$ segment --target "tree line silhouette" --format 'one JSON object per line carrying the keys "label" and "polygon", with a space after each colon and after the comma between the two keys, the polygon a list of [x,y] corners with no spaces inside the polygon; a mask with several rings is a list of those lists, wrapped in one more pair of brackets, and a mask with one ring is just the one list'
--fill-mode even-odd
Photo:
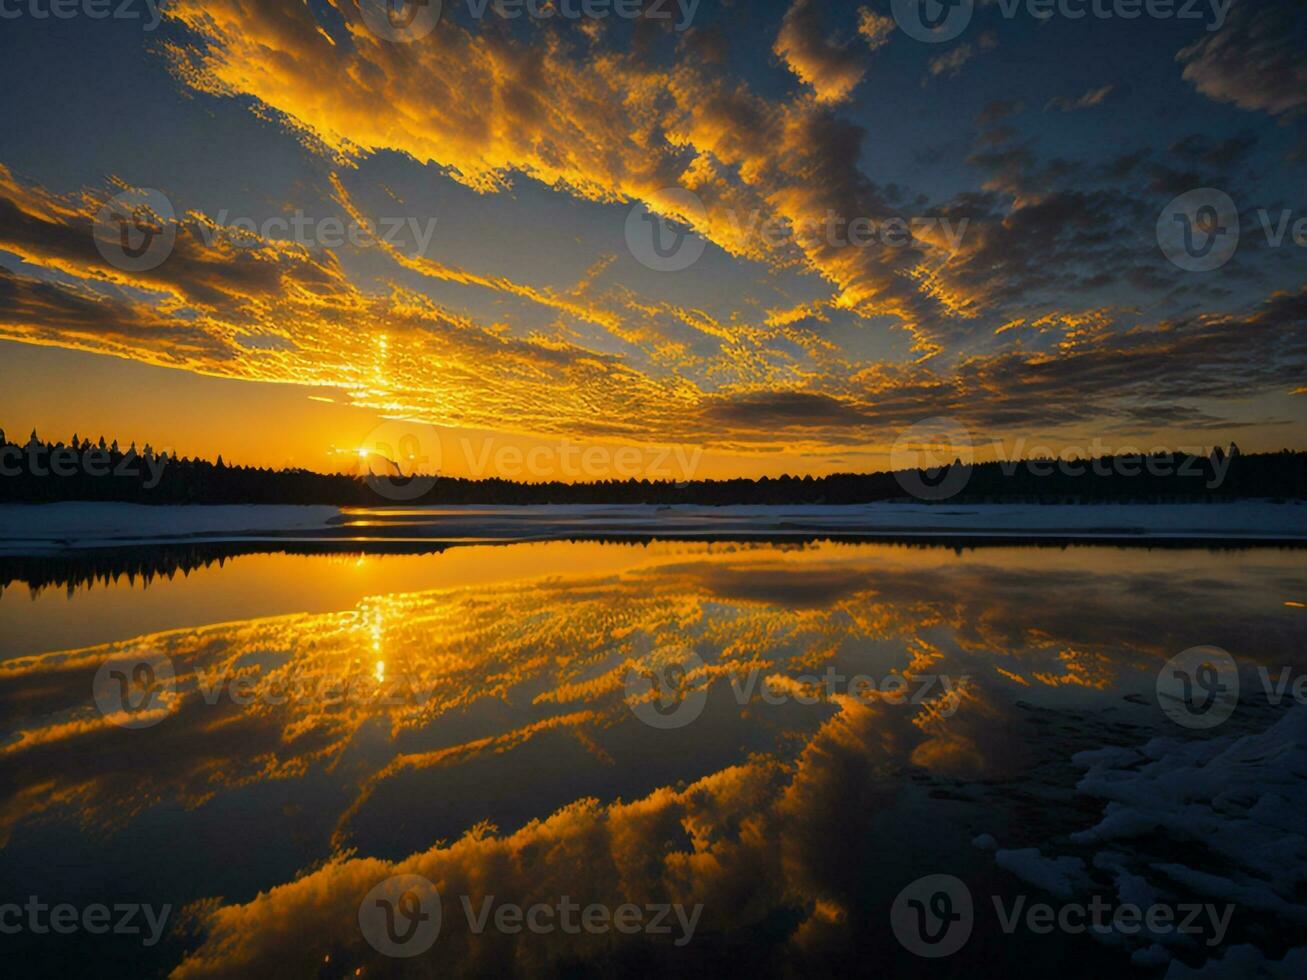
{"label": "tree line silhouette", "polygon": [[953,478],[963,489],[947,497],[950,502],[1020,502],[1055,503],[1214,501],[1252,498],[1301,499],[1307,496],[1307,452],[1290,450],[1244,455],[1235,446],[1204,456],[1179,453],[1099,457],[1071,463],[1052,459],[992,462],[968,466],[965,483],[952,471],[963,463],[933,470],[683,481],[638,479],[532,483],[493,478],[375,476],[368,474],[325,474],[299,468],[228,466],[220,454],[215,461],[156,452],[150,447],[121,449],[118,444],[73,437],[68,443],[41,440],[34,431],[24,444],[9,442],[0,428],[0,502],[110,501],[144,504],[280,504],[354,506],[473,504],[686,504],[709,505],[845,504],[914,499],[904,485],[938,486]]}

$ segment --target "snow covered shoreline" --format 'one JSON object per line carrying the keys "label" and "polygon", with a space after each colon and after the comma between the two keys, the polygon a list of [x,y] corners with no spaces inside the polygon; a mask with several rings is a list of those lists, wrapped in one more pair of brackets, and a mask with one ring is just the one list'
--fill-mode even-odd
{"label": "snow covered shoreline", "polygon": [[14,554],[68,549],[196,541],[274,541],[278,539],[324,542],[522,540],[575,537],[657,536],[695,538],[732,537],[780,538],[831,535],[875,539],[1134,540],[1274,542],[1307,541],[1307,504],[1251,500],[1217,504],[1111,504],[1079,505],[879,503],[843,506],[660,506],[646,505],[455,506],[412,508],[343,509],[329,506],[238,505],[209,506],[152,506],[110,503],[0,504],[0,553]]}

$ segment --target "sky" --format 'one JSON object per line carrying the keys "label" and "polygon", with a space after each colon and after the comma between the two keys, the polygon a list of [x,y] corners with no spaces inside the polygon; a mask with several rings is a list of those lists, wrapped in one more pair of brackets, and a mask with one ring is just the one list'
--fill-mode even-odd
{"label": "sky", "polygon": [[0,1],[0,427],[67,440],[74,432],[258,465],[348,469],[367,448],[456,475],[542,479],[727,477],[876,470],[894,463],[898,448],[946,436],[980,458],[1198,448],[1236,441],[1244,451],[1307,447],[1307,58],[1307,9],[1292,0],[870,0],[866,3],[720,0],[447,0],[386,12],[382,0],[62,0]]}

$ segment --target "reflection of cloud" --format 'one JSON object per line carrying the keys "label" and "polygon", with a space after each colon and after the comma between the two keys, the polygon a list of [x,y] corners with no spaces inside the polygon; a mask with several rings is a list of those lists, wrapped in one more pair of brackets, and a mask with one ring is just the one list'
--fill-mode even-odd
{"label": "reflection of cloud", "polygon": [[[1072,559],[1047,567],[981,558],[949,563],[950,553],[879,547],[823,546],[705,553],[603,578],[584,577],[378,597],[340,613],[283,617],[169,632],[105,646],[7,661],[0,668],[0,716],[10,719],[11,734],[0,747],[0,827],[6,833],[22,819],[67,817],[108,824],[128,820],[154,802],[177,800],[193,806],[236,785],[301,776],[315,767],[333,765],[362,729],[374,725],[395,740],[501,701],[519,706],[489,729],[446,727],[441,741],[395,744],[358,773],[349,813],[365,805],[375,786],[414,769],[464,766],[520,747],[553,730],[600,742],[602,732],[629,718],[620,682],[627,666],[652,648],[689,646],[708,655],[705,677],[719,682],[757,667],[768,673],[813,672],[886,642],[898,653],[884,669],[982,678],[987,683],[1104,689],[1174,653],[1193,635],[1255,657],[1284,646],[1259,597],[1301,592],[1281,567],[1269,566],[1265,584],[1246,590],[1193,578],[1163,554],[1133,569],[1087,572]],[[106,657],[144,648],[172,658],[180,694],[176,713],[146,733],[119,730],[96,714],[89,698],[90,678]],[[964,712],[936,720],[940,742],[928,757],[961,756],[949,746],[965,727]],[[1193,610],[1181,630],[1169,613],[1180,605]],[[349,817],[342,817],[342,840],[349,838]]]}
{"label": "reflection of cloud", "polygon": [[[585,799],[503,837],[483,824],[449,846],[437,846],[395,862],[340,857],[245,904],[198,907],[206,938],[172,973],[179,978],[310,971],[326,957],[346,968],[376,962],[355,926],[359,898],[385,876],[418,873],[439,885],[445,910],[440,940],[428,954],[430,971],[538,975],[556,970],[560,963],[599,959],[622,937],[470,933],[461,905],[465,895],[477,909],[486,896],[523,905],[556,902],[564,895],[581,904],[678,903],[688,908],[701,904],[700,935],[773,924],[755,940],[780,946],[841,918],[841,907],[855,900],[862,870],[851,856],[870,853],[878,846],[861,831],[869,814],[889,809],[902,789],[899,768],[905,755],[932,745],[932,738],[911,723],[909,712],[841,698],[837,714],[817,730],[794,765],[760,757],[715,773],[681,789],[662,788],[637,801],[603,806]],[[950,765],[949,774],[976,776],[975,762],[991,747],[969,742],[975,755],[964,765]],[[930,768],[939,755],[925,749],[920,762]],[[778,910],[793,925],[776,929]]]}
{"label": "reflection of cloud", "polygon": [[[1281,662],[1297,648],[1279,597],[1304,590],[1295,555],[1271,553],[1217,581],[1182,552],[992,549],[959,558],[946,549],[824,544],[809,546],[691,545],[617,573],[577,575],[370,598],[343,612],[279,617],[174,631],[105,646],[20,658],[0,663],[0,716],[13,721],[0,747],[0,829],[6,837],[19,822],[73,819],[98,828],[117,828],[156,804],[196,807],[233,789],[327,772],[342,786],[336,846],[350,845],[354,817],[396,803],[376,791],[425,770],[469,770],[559,733],[573,736],[609,766],[625,726],[635,726],[620,685],[625,665],[659,646],[690,646],[705,657],[711,702],[744,719],[761,706],[733,706],[726,682],[754,667],[787,690],[798,675],[824,672],[952,675],[961,693],[951,706],[837,694],[781,752],[759,754],[682,788],[642,789],[633,802],[578,801],[505,836],[485,826],[396,862],[350,858],[346,852],[245,904],[202,903],[207,938],[179,968],[178,976],[235,975],[312,966],[328,955],[343,968],[374,962],[356,927],[357,902],[374,883],[394,873],[422,873],[445,893],[526,903],[568,895],[581,902],[704,902],[702,931],[734,929],[784,917],[773,941],[800,945],[841,926],[843,910],[858,907],[865,857],[880,845],[857,828],[895,806],[907,769],[942,779],[1008,779],[1034,764],[1012,702],[1046,696],[1115,697],[1123,678],[1145,677],[1196,634],[1256,661]],[[172,658],[181,695],[174,715],[145,732],[110,726],[89,704],[89,680],[104,657],[142,647]],[[598,938],[468,935],[455,906],[432,960],[541,973],[568,956],[602,956]],[[248,704],[217,691],[219,678],[243,680]]]}
{"label": "reflection of cloud", "polygon": [[[611,909],[629,901],[703,904],[700,933],[757,923],[785,899],[769,803],[775,798],[776,767],[760,762],[725,770],[680,791],[665,789],[632,803],[603,806],[586,799],[504,837],[480,827],[448,847],[438,846],[396,862],[342,858],[242,905],[219,906],[207,915],[208,939],[173,972],[179,978],[279,973],[312,974],[329,954],[334,965],[380,964],[357,932],[358,902],[374,884],[393,874],[420,874],[439,885],[445,910],[439,942],[424,956],[423,968],[442,975],[538,975],[558,970],[562,961],[597,959],[623,936],[562,933],[507,935],[489,928],[483,935],[471,935],[459,898],[466,895],[477,910],[486,896],[528,907],[537,901],[556,904],[562,895],[582,904],[603,903]],[[751,894],[741,894],[739,874],[747,868]]]}

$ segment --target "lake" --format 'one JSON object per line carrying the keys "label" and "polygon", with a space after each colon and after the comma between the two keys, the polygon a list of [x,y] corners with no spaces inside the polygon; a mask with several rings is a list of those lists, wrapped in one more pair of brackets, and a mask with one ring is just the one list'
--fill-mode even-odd
{"label": "lake", "polygon": [[210,544],[0,560],[0,920],[38,924],[0,943],[25,976],[56,976],[87,962],[102,976],[824,975],[838,971],[894,977],[1026,974],[1188,976],[1204,965],[1280,961],[1301,941],[1307,916],[1307,841],[1299,827],[1307,770],[1302,676],[1307,666],[1307,571],[1301,549],[989,544],[975,547],[822,541],[574,541],[463,545],[404,554]]}

